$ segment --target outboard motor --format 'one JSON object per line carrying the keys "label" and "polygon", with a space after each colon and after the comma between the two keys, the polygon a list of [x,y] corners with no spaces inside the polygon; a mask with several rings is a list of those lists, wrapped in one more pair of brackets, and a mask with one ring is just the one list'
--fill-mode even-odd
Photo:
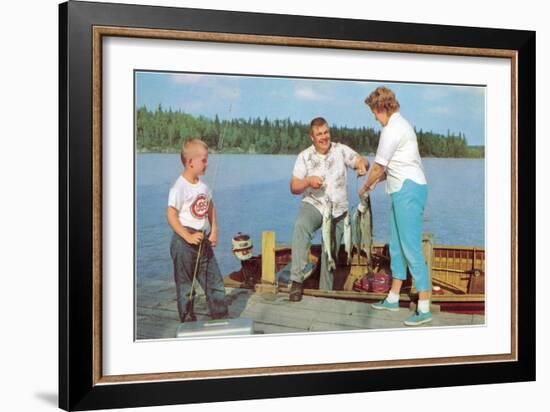
{"label": "outboard motor", "polygon": [[232,238],[232,251],[234,255],[241,263],[241,269],[242,279],[247,287],[253,288],[255,283],[255,264],[250,260],[252,256],[253,244],[252,240],[249,235],[239,232]]}
{"label": "outboard motor", "polygon": [[241,261],[245,261],[251,258],[252,256],[253,243],[249,235],[238,232],[232,239],[232,249],[233,253],[237,259]]}

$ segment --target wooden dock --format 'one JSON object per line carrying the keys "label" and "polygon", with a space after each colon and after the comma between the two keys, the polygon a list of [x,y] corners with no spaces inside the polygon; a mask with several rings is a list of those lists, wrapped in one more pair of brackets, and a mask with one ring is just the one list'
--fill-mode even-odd
{"label": "wooden dock", "polygon": [[[288,293],[259,294],[247,289],[225,288],[229,305],[229,314],[231,318],[246,317],[254,320],[255,332],[261,334],[352,330],[369,329],[404,328],[403,321],[411,315],[410,308],[401,308],[398,312],[380,311],[372,309],[370,304],[356,301],[304,296],[302,302],[288,302]],[[136,301],[137,306],[136,339],[174,338],[179,322],[176,304],[176,294],[174,281],[157,280],[138,283]],[[424,327],[483,325],[485,321],[484,315],[457,314],[440,312],[437,306],[432,306],[433,321]],[[195,301],[195,310],[198,320],[209,320],[205,297],[199,289]]]}

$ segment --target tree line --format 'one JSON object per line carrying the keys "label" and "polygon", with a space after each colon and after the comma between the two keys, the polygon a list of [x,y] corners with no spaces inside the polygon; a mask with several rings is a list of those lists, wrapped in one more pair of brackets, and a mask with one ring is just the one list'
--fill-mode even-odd
{"label": "tree line", "polygon": [[[180,111],[164,110],[160,104],[155,111],[142,107],[137,110],[136,123],[136,147],[139,152],[180,152],[182,140],[192,137],[200,138],[207,143],[213,152],[261,154],[296,154],[311,144],[309,136],[309,124],[294,121],[289,118],[272,120],[259,118],[220,120],[217,114],[214,119],[201,116],[194,116]],[[484,146],[468,146],[466,138],[462,133],[456,134],[448,132],[446,136],[428,131],[416,130],[421,157],[484,157]],[[361,153],[375,153],[381,133],[373,128],[360,127],[356,128],[330,126],[332,140],[346,144]]]}

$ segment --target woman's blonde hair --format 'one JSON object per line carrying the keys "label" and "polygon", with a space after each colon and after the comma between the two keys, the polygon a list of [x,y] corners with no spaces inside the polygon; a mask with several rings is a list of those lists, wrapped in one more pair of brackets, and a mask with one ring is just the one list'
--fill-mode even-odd
{"label": "woman's blonde hair", "polygon": [[390,115],[398,111],[399,111],[400,105],[395,96],[394,92],[387,88],[382,86],[377,88],[365,99],[365,103],[369,106],[372,111],[377,110],[385,110],[389,116]]}

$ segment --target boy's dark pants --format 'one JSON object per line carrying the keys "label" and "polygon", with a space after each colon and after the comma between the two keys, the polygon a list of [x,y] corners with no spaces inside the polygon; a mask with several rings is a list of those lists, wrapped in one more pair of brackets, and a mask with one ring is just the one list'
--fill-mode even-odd
{"label": "boy's dark pants", "polygon": [[[223,280],[209,240],[205,237],[202,243],[201,254],[197,270],[195,282],[199,283],[206,295],[208,306],[210,311],[210,315],[213,319],[217,319],[226,317],[228,313],[227,303],[225,297],[225,290]],[[177,304],[180,320],[183,322],[187,314],[187,305],[192,284],[199,246],[190,244],[174,232],[170,247],[170,251],[173,263],[177,295]]]}

